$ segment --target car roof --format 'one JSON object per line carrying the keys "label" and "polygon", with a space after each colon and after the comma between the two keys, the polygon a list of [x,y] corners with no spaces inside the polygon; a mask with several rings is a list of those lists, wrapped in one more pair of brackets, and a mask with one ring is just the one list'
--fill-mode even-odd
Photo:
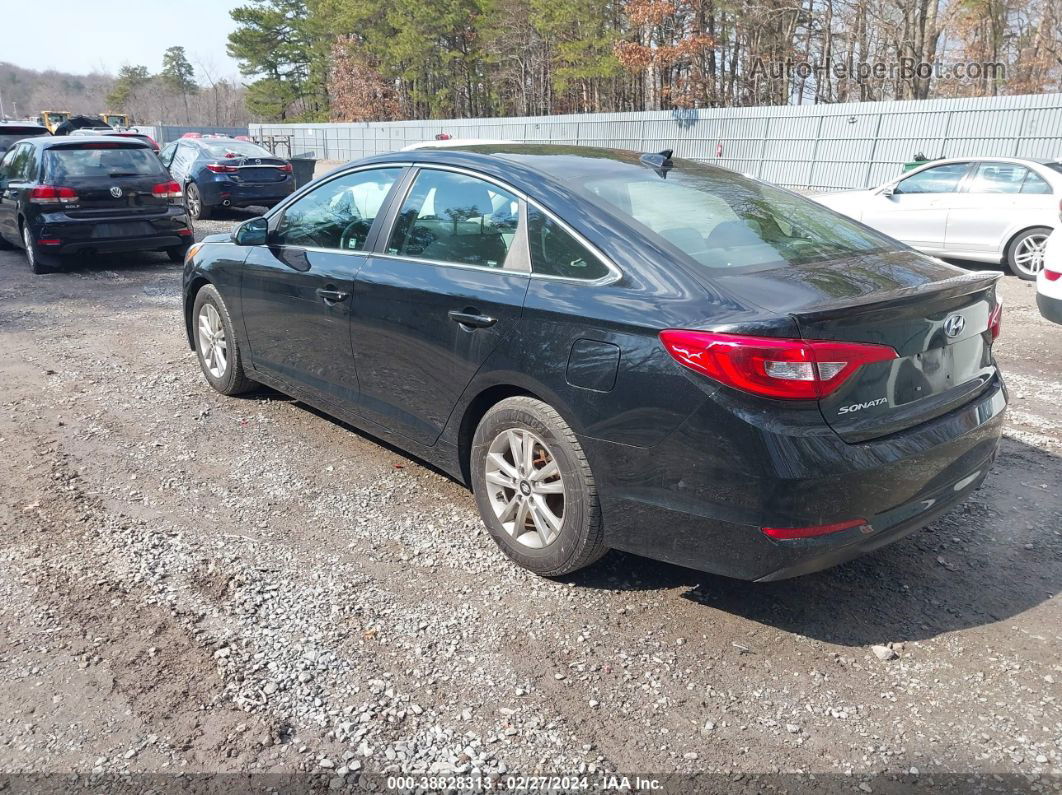
{"label": "car roof", "polygon": [[109,135],[88,135],[84,136],[54,136],[47,138],[39,138],[27,139],[26,143],[30,143],[43,149],[60,148],[66,145],[80,146],[93,143],[105,143],[109,145],[128,145],[135,148],[140,147],[150,149],[151,147],[144,141],[132,137],[124,138],[120,141],[115,141],[115,136]]}
{"label": "car roof", "polygon": [[0,128],[7,127],[16,127],[26,129],[31,128],[48,132],[47,128],[34,122],[23,122],[11,120],[0,120]]}

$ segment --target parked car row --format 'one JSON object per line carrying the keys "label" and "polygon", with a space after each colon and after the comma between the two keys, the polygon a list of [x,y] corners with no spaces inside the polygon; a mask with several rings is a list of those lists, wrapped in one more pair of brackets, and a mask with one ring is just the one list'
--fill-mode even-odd
{"label": "parked car row", "polygon": [[193,236],[191,220],[208,217],[219,206],[272,205],[295,190],[291,165],[253,143],[217,136],[180,140],[160,152],[150,136],[126,131],[83,129],[55,137],[42,127],[0,126],[0,144],[8,147],[0,160],[0,247],[22,247],[34,274],[53,270],[69,255],[126,251],[165,251],[174,262],[181,262]]}

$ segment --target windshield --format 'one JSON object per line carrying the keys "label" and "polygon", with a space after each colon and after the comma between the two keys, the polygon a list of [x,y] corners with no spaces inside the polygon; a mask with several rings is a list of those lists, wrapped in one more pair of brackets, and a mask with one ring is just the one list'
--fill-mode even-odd
{"label": "windshield", "polygon": [[789,265],[799,266],[897,248],[900,244],[805,198],[723,169],[706,167],[687,161],[675,161],[677,167],[658,171],[645,167],[640,169],[618,168],[616,175],[583,182],[584,189],[650,233],[666,241],[700,264],[712,268],[732,268]]}
{"label": "windshield", "polygon": [[215,158],[234,157],[271,158],[275,156],[264,148],[252,143],[233,140],[220,140],[216,141],[201,141],[202,145],[207,151],[210,156]]}
{"label": "windshield", "polygon": [[10,127],[0,127],[0,152],[4,151],[16,142],[25,138],[45,136],[50,134],[46,129],[35,127],[28,127],[24,128]]}
{"label": "windshield", "polygon": [[45,162],[46,172],[51,180],[60,181],[66,178],[89,177],[154,176],[166,174],[163,167],[151,149],[143,147],[123,147],[107,144],[95,144],[80,148],[47,149]]}

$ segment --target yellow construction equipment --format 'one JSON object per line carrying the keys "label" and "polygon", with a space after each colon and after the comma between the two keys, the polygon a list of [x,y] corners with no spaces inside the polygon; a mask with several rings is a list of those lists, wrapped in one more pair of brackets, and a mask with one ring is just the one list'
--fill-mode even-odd
{"label": "yellow construction equipment", "polygon": [[128,128],[130,125],[130,116],[127,114],[107,112],[101,112],[98,117],[106,124],[115,128]]}
{"label": "yellow construction equipment", "polygon": [[38,117],[38,122],[54,134],[56,127],[66,121],[71,117],[72,113],[68,111],[41,111]]}

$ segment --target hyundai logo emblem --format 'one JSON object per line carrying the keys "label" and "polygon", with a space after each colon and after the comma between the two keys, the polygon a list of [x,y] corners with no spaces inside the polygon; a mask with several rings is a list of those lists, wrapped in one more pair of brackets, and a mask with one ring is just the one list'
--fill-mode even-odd
{"label": "hyundai logo emblem", "polygon": [[123,194],[122,188],[117,186],[110,187],[110,193],[112,197],[116,198],[120,198]]}
{"label": "hyundai logo emblem", "polygon": [[962,333],[965,325],[965,321],[963,316],[956,314],[948,317],[944,323],[944,330],[947,336],[953,338]]}

